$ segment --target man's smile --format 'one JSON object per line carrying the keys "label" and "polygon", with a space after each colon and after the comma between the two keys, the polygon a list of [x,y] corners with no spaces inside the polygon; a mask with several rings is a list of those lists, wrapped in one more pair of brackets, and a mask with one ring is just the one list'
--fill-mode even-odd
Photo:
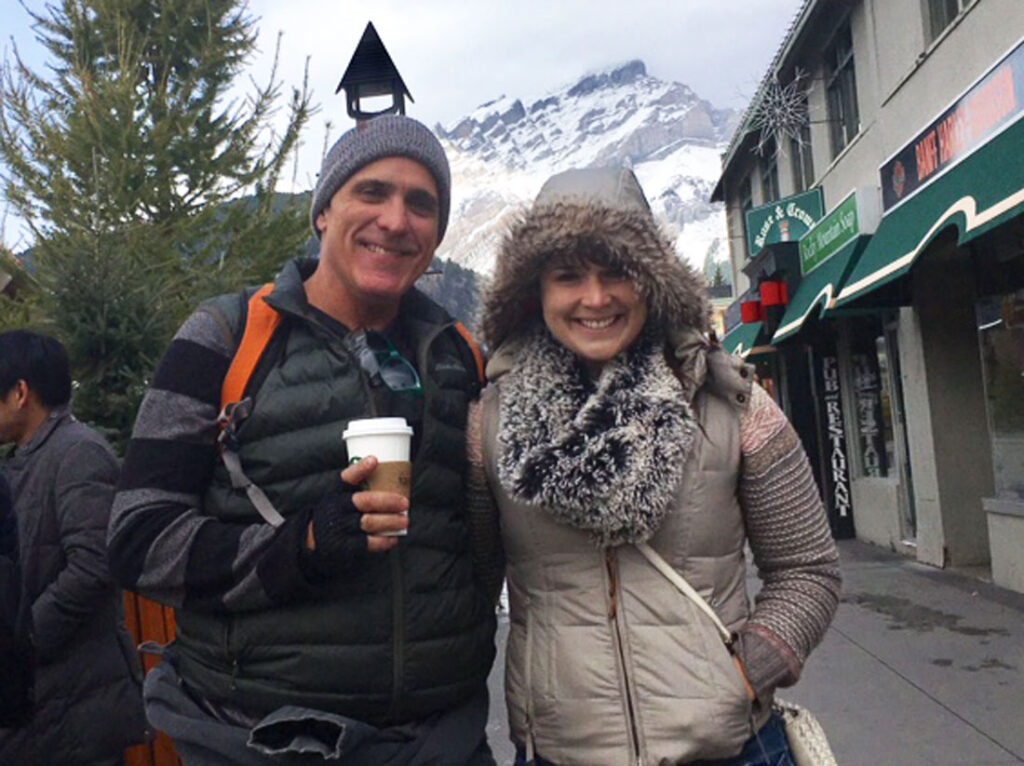
{"label": "man's smile", "polygon": [[389,246],[374,242],[359,239],[358,244],[371,252],[383,255],[392,256],[413,256],[417,254],[417,250],[415,248],[396,246]]}

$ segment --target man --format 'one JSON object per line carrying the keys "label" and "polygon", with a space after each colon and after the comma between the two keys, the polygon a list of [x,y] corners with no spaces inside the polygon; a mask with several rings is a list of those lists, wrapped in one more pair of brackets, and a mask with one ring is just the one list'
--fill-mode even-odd
{"label": "man", "polygon": [[[150,722],[169,733],[187,763],[249,764],[290,763],[297,753],[316,753],[349,764],[493,764],[484,731],[487,715],[486,677],[493,660],[494,609],[473,563],[464,508],[466,409],[480,388],[474,351],[447,313],[414,288],[444,234],[450,205],[448,161],[438,141],[424,125],[403,116],[384,116],[344,134],[326,155],[312,200],[311,217],[321,257],[287,264],[265,299],[280,320],[245,389],[253,410],[243,422],[232,422],[226,448],[241,464],[229,472],[216,447],[223,383],[253,311],[252,292],[218,297],[200,307],[181,328],[156,373],[138,414],[108,535],[113,567],[122,584],[176,609],[177,637],[145,684]],[[377,465],[372,456],[349,468],[341,435],[350,419],[401,415],[414,427],[411,502],[397,494],[358,490]],[[242,472],[265,495],[271,510],[259,509],[236,480]],[[407,530],[402,538],[381,534]]]}
{"label": "man", "polygon": [[27,601],[22,594],[18,547],[17,521],[13,511],[11,492],[6,477],[0,472],[0,727],[23,726],[31,712],[32,661]]}
{"label": "man", "polygon": [[117,461],[102,436],[75,420],[69,409],[71,382],[67,354],[54,338],[21,330],[0,333],[0,442],[17,445],[4,466],[13,493],[24,594],[31,604],[35,657],[35,707],[31,721],[20,728],[0,729],[0,764],[123,764],[123,750],[146,739],[141,693],[141,668],[132,642],[124,627],[122,597],[109,575],[104,541],[118,469]]}

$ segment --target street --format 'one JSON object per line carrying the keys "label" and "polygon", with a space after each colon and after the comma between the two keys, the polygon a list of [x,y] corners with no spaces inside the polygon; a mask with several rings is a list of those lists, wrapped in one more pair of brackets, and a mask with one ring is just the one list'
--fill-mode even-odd
{"label": "street", "polygon": [[[843,599],[829,633],[808,662],[799,685],[781,692],[783,697],[811,708],[826,729],[840,766],[908,766],[999,765],[1024,763],[1024,596],[952,572],[937,570],[859,541],[843,541],[839,543],[844,577]],[[491,706],[488,734],[499,765],[512,764],[514,753],[508,741],[501,677],[508,624],[506,614],[499,619],[499,656],[490,680]]]}

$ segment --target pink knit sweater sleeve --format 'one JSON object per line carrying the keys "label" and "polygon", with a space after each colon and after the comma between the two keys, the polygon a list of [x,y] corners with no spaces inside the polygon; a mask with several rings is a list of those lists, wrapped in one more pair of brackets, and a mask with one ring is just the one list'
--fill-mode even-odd
{"label": "pink knit sweater sleeve", "polygon": [[783,412],[761,386],[753,385],[750,404],[740,420],[742,463],[739,494],[749,541],[762,586],[755,598],[753,615],[741,632],[738,651],[752,686],[762,700],[776,687],[796,683],[808,654],[822,640],[837,607],[841,583],[838,554],[808,459],[799,438]]}

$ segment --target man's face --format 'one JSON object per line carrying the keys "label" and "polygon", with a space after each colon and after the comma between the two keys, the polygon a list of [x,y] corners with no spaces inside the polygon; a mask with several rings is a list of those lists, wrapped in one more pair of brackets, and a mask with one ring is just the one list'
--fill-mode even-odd
{"label": "man's face", "polygon": [[357,171],[333,196],[328,207],[317,216],[316,225],[321,234],[320,262],[337,281],[346,298],[354,307],[395,305],[431,263],[437,243],[439,206],[437,185],[431,173],[420,163],[404,157],[389,157],[374,162]]}
{"label": "man's face", "polygon": [[5,394],[0,395],[0,444],[6,444],[20,441],[26,426],[26,422],[23,396],[25,392],[25,381],[20,381]]}

